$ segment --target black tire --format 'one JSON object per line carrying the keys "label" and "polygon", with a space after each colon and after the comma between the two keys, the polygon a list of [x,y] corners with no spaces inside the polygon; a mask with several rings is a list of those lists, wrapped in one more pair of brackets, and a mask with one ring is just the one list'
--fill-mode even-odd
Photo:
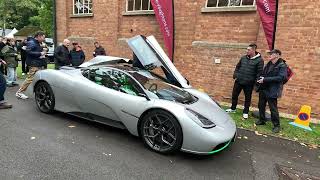
{"label": "black tire", "polygon": [[36,85],[35,90],[35,98],[36,104],[40,111],[44,113],[51,113],[54,111],[55,103],[55,99],[54,94],[51,87],[50,86],[47,82],[40,82]]}
{"label": "black tire", "polygon": [[166,111],[162,110],[153,110],[145,115],[141,121],[140,126],[140,131],[141,137],[145,145],[154,151],[164,154],[174,153],[181,148],[183,139],[183,135],[181,127],[179,123],[173,115]]}

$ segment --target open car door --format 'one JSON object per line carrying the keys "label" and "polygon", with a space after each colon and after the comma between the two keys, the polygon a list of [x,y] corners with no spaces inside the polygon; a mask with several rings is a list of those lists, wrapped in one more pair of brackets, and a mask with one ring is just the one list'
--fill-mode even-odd
{"label": "open car door", "polygon": [[145,69],[163,68],[169,73],[169,76],[183,88],[191,88],[191,87],[188,82],[180,73],[173,64],[169,58],[163,50],[155,38],[152,36],[145,37],[141,35],[138,35],[134,37],[127,40],[129,46],[133,51],[138,58],[138,59]]}

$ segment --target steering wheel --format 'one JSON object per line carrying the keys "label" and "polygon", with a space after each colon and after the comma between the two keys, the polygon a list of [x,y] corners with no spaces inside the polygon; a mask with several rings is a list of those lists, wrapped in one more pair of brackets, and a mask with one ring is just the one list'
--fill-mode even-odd
{"label": "steering wheel", "polygon": [[157,91],[157,84],[153,83],[154,84],[150,84],[152,85],[147,89],[152,92]]}

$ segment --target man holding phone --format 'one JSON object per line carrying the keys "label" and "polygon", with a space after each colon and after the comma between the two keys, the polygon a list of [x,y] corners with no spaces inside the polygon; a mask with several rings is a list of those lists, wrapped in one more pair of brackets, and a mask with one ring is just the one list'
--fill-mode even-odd
{"label": "man holding phone", "polygon": [[46,53],[47,52],[43,51],[43,47],[41,45],[43,41],[44,43],[45,38],[45,34],[42,32],[37,32],[34,37],[35,38],[32,38],[28,41],[26,50],[27,54],[27,58],[26,60],[27,64],[30,68],[27,77],[23,83],[20,88],[16,93],[16,97],[19,99],[28,99],[28,96],[24,94],[30,84],[32,83],[35,73],[40,70],[43,69],[46,64],[45,57]]}
{"label": "man holding phone", "polygon": [[266,120],[265,115],[266,107],[266,103],[268,103],[271,113],[271,119],[274,126],[272,130],[275,133],[279,133],[280,129],[280,125],[279,114],[277,104],[277,99],[281,97],[283,87],[283,83],[287,76],[287,67],[284,61],[281,57],[281,51],[277,49],[273,49],[273,50],[269,52],[269,61],[265,67],[260,77],[256,82],[260,84],[259,93],[259,101],[258,105],[259,109],[259,120],[254,124],[259,125],[265,125]]}

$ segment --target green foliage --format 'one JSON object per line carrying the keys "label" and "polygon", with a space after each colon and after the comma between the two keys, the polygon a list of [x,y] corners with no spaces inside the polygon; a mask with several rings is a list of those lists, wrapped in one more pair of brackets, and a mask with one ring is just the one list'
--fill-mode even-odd
{"label": "green foliage", "polygon": [[31,24],[37,25],[44,31],[45,31],[48,37],[52,37],[53,35],[54,28],[53,24],[53,10],[54,12],[53,5],[53,1],[51,0],[43,0],[40,2],[42,2],[40,7],[38,7],[38,15],[36,16],[31,17],[30,20],[33,23]]}
{"label": "green foliage", "polygon": [[19,30],[25,26],[30,25],[34,25],[38,26],[46,32],[48,36],[52,36],[53,32],[53,0],[0,0],[0,17],[1,27],[3,27],[5,22],[6,28],[15,28]]}

